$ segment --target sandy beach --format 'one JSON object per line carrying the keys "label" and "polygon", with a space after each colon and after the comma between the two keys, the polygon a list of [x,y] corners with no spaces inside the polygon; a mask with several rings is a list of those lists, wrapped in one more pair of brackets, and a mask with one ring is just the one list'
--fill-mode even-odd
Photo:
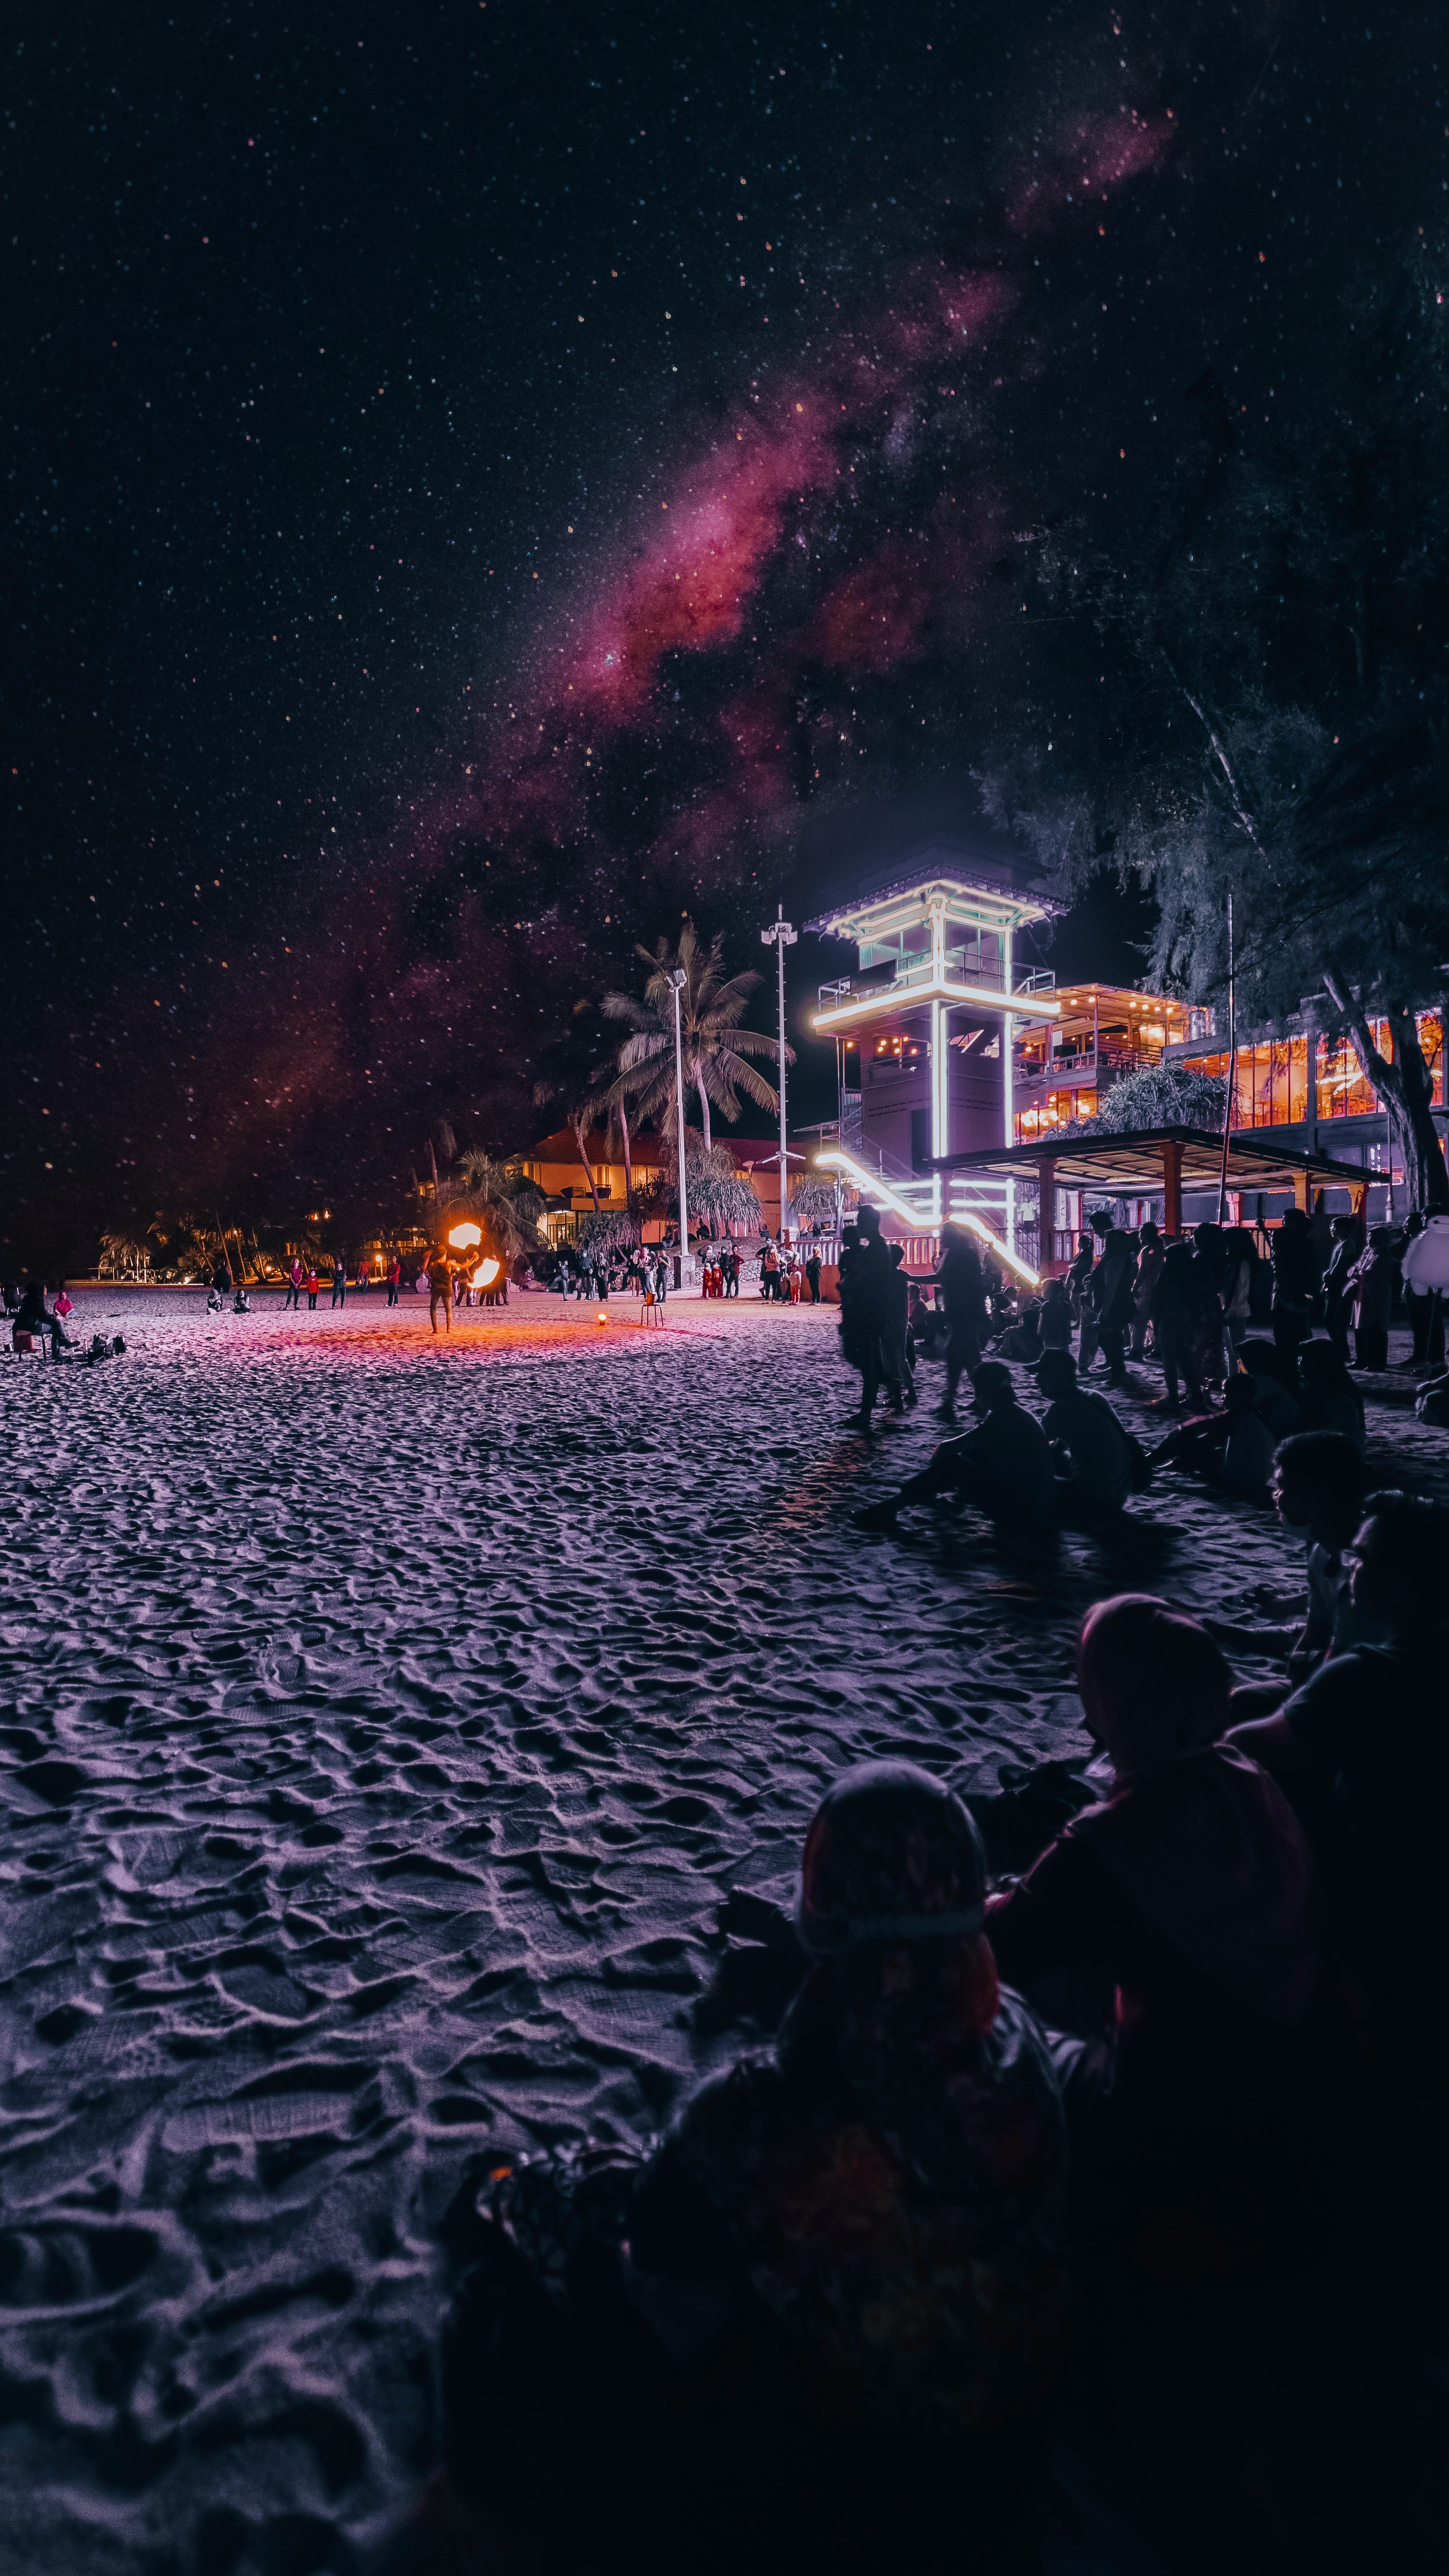
{"label": "sandy beach", "polygon": [[[0,2565],[76,2575],[358,2565],[433,2465],[433,2356],[445,2285],[436,2226],[470,2155],[594,2129],[646,2136],[700,2068],[738,2044],[698,2038],[690,2014],[718,1956],[713,1910],[727,1887],[787,1871],[820,1788],[847,1760],[904,1752],[965,1789],[993,1786],[1002,1764],[1083,1749],[1070,1655],[1083,1606],[1113,1583],[1091,1543],[1069,1538],[1050,1582],[1022,1584],[970,1517],[919,1515],[898,1544],[860,1538],[850,1513],[925,1460],[937,1374],[908,1426],[867,1443],[842,1428],[852,1395],[831,1312],[679,1301],[646,1333],[631,1299],[597,1311],[533,1294],[431,1340],[425,1303],[351,1297],[344,1313],[207,1317],[198,1298],[116,1291],[83,1295],[76,1325],[126,1334],[126,1357],[94,1370],[7,1361],[1,1373],[9,1466],[3,1613],[0,2183],[0,2484],[8,2498]],[[1231,1614],[1252,1582],[1297,1583],[1303,1561],[1267,1512],[1211,1501],[1171,1480],[1138,1508],[1180,1532],[1151,1589]],[[1443,1493],[1445,1447],[1385,1379],[1369,1410],[1379,1479]],[[1160,1390],[1144,1369],[1128,1411]]]}

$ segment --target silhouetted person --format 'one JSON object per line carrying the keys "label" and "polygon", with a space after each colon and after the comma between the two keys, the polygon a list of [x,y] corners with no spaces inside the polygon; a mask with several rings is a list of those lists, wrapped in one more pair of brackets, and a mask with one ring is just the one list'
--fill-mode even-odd
{"label": "silhouetted person", "polygon": [[980,1254],[968,1230],[949,1220],[940,1230],[940,1255],[935,1274],[938,1297],[946,1313],[946,1388],[939,1412],[947,1419],[953,1415],[961,1374],[974,1372],[980,1362],[982,1341],[987,1321],[986,1293]]}
{"label": "silhouetted person", "polygon": [[897,1494],[857,1513],[857,1526],[870,1531],[893,1531],[900,1509],[953,1492],[987,1514],[1010,1540],[1038,1543],[1055,1528],[1055,1478],[1050,1447],[1040,1424],[1018,1404],[1009,1369],[1002,1362],[983,1362],[973,1375],[974,1410],[982,1417],[974,1430],[938,1445],[925,1469],[907,1482]]}
{"label": "silhouetted person", "polygon": [[1298,1377],[1300,1392],[1299,1432],[1341,1433],[1362,1453],[1366,1447],[1366,1422],[1362,1396],[1353,1383],[1342,1356],[1330,1340],[1315,1339],[1300,1346],[1298,1357]]}
{"label": "silhouetted person", "polygon": [[1130,1437],[1104,1396],[1080,1386],[1075,1361],[1069,1352],[1045,1352],[1037,1369],[1037,1386],[1049,1406],[1041,1428],[1054,1454],[1058,1477],[1055,1499],[1058,1519],[1064,1524],[1109,1532],[1117,1527],[1133,1488],[1133,1450]]}
{"label": "silhouetted person", "polygon": [[33,1278],[26,1286],[13,1321],[12,1337],[24,1333],[49,1334],[53,1355],[62,1348],[72,1348],[70,1338],[65,1332],[61,1319],[46,1308],[44,1284]]}
{"label": "silhouetted person", "polygon": [[1197,1622],[1144,1595],[1126,1595],[1095,1605],[1083,1627],[1078,1665],[1086,1726],[1110,1754],[1110,1783],[1102,1803],[1082,1811],[988,1915],[1000,1966],[1031,1997],[1071,1979],[1081,2037],[1054,2043],[1087,2197],[1122,2229],[1140,2228],[1154,2205],[1189,2198],[1213,2208],[1249,2175],[1259,2187],[1270,2164],[1286,2185],[1299,2142],[1300,2089],[1309,2073],[1325,1984],[1321,1913],[1310,1856],[1287,1798],[1241,1747],[1220,1741],[1229,1711],[1230,1673],[1222,1653]]}
{"label": "silhouetted person", "polygon": [[1098,1341],[1107,1361],[1109,1384],[1116,1387],[1126,1386],[1125,1353],[1126,1336],[1133,1319],[1134,1264],[1129,1236],[1123,1229],[1112,1228],[1104,1240],[1101,1260],[1092,1276],[1087,1297]]}
{"label": "silhouetted person", "polygon": [[1412,2088],[1442,2111],[1449,2093],[1449,2025],[1443,1964],[1449,1939],[1449,1727],[1445,1720],[1444,1684],[1449,1637],[1445,1568],[1449,1560],[1449,1510],[1394,1490],[1370,1495],[1347,1558],[1352,1609],[1379,1624],[1381,1643],[1358,1642],[1330,1655],[1276,1714],[1234,1730],[1231,1741],[1271,1767],[1303,1818],[1328,1883],[1337,1934],[1399,2044]]}
{"label": "silhouetted person", "polygon": [[1072,1325],[1065,1278],[1052,1278],[1045,1283],[1040,1320],[1040,1336],[1043,1350],[1070,1351]]}
{"label": "silhouetted person", "polygon": [[691,2570],[927,2566],[946,2527],[966,2533],[973,2576],[1027,2567],[1047,2408],[1065,2339],[1068,2276],[1066,2128],[1046,2043],[1033,2017],[999,1979],[983,1928],[986,1866],[978,1831],[957,1797],[913,1765],[890,1761],[851,1771],[826,1795],[806,1832],[795,1921],[740,1891],[722,1916],[769,1940],[794,1993],[776,2039],[715,2074],[685,2104],[653,2157],[605,2143],[496,2166],[458,2229],[470,2258],[443,2344],[444,2452],[455,2497],[502,2521],[509,2565],[647,2576]]}
{"label": "silhouetted person", "polygon": [[1237,1684],[1233,1694],[1234,1722],[1271,1712],[1315,1672],[1326,1656],[1361,1642],[1382,1642],[1382,1630],[1352,1604],[1348,1550],[1362,1519],[1367,1474],[1363,1457],[1351,1441],[1329,1430],[1296,1434],[1281,1444],[1274,1458],[1271,1495],[1283,1527],[1306,1540],[1307,1615],[1291,1625],[1251,1625],[1211,1618],[1204,1623],[1226,1648],[1283,1656],[1285,1668],[1281,1678]]}
{"label": "silhouetted person", "polygon": [[1390,1226],[1378,1226],[1370,1230],[1367,1247],[1349,1271],[1347,1284],[1352,1294],[1356,1365],[1361,1369],[1379,1371],[1387,1367],[1389,1327],[1392,1313],[1395,1278],[1394,1233]]}
{"label": "silhouetted person", "polygon": [[893,1329],[899,1295],[896,1270],[881,1232],[878,1210],[862,1204],[856,1219],[854,1248],[841,1273],[842,1342],[846,1358],[862,1374],[859,1413],[854,1417],[861,1429],[869,1431],[882,1376],[882,1337]]}
{"label": "silhouetted person", "polygon": [[1358,1220],[1350,1215],[1337,1215],[1330,1220],[1331,1244],[1323,1282],[1325,1322],[1329,1337],[1344,1359],[1348,1358],[1352,1297],[1348,1278],[1362,1246],[1362,1235]]}
{"label": "silhouetted person", "polygon": [[1309,1338],[1312,1327],[1312,1313],[1319,1286],[1318,1266],[1307,1212],[1294,1206],[1287,1209],[1273,1236],[1272,1254],[1273,1272],[1272,1326],[1274,1339],[1279,1349],[1291,1356],[1300,1342]]}
{"label": "silhouetted person", "polygon": [[1166,1395],[1161,1401],[1174,1412],[1181,1410],[1181,1391],[1184,1381],[1190,1401],[1199,1406],[1204,1402],[1203,1377],[1213,1357],[1219,1334],[1220,1306],[1203,1279],[1192,1247],[1184,1242],[1169,1245],[1153,1298],[1152,1317],[1157,1353],[1166,1378]]}
{"label": "silhouetted person", "polygon": [[1149,1220],[1139,1229],[1139,1245],[1132,1290],[1132,1321],[1131,1358],[1140,1362],[1145,1356],[1146,1337],[1151,1320],[1153,1301],[1165,1258],[1166,1249],[1157,1225]]}
{"label": "silhouetted person", "polygon": [[450,1335],[453,1300],[451,1267],[445,1253],[440,1248],[431,1258],[427,1273],[429,1293],[430,1326],[434,1337],[438,1331],[438,1313],[442,1311],[445,1329]]}

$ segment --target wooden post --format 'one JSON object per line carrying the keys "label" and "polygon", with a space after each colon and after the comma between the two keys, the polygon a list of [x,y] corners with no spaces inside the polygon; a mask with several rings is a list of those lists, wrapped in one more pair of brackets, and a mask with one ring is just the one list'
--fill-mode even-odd
{"label": "wooden post", "polygon": [[1351,1185],[1350,1192],[1352,1211],[1355,1217],[1362,1221],[1365,1217],[1368,1182],[1364,1182]]}
{"label": "wooden post", "polygon": [[1162,1147],[1164,1209],[1164,1233],[1173,1236],[1180,1234],[1182,1226],[1182,1191],[1181,1187],[1183,1148],[1180,1140],[1164,1139]]}
{"label": "wooden post", "polygon": [[1311,1214],[1312,1207],[1311,1188],[1311,1172],[1303,1171],[1294,1173],[1294,1193],[1295,1205],[1306,1214]]}
{"label": "wooden post", "polygon": [[1038,1163],[1039,1207],[1039,1232],[1038,1269],[1043,1279],[1056,1275],[1058,1268],[1055,1250],[1055,1159],[1045,1158]]}

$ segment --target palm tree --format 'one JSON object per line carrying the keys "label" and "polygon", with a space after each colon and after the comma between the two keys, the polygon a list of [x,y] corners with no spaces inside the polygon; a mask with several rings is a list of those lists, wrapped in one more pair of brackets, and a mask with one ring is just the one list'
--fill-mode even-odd
{"label": "palm tree", "polygon": [[686,919],[676,952],[661,935],[652,951],[639,944],[637,952],[649,969],[642,1003],[619,991],[605,994],[601,1007],[605,1016],[629,1029],[619,1048],[616,1075],[601,1095],[611,1111],[632,1103],[637,1121],[652,1121],[661,1136],[670,1133],[675,1086],[673,970],[682,970],[687,978],[679,996],[684,1078],[698,1092],[705,1152],[712,1148],[710,1102],[732,1123],[740,1117],[740,1092],[762,1109],[778,1111],[778,1094],[748,1059],[778,1060],[778,1041],[739,1025],[758,975],[748,972],[726,979],[723,973],[723,940],[718,934],[706,949],[698,940],[692,922]]}
{"label": "palm tree", "polygon": [[485,1220],[502,1256],[510,1260],[537,1238],[537,1219],[545,1202],[533,1184],[480,1149],[463,1153],[457,1167],[463,1178],[450,1206],[450,1214],[472,1215]]}

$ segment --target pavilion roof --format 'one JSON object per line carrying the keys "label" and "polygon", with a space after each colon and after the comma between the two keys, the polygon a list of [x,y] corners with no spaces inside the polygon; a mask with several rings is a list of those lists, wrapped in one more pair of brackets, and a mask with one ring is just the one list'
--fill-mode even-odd
{"label": "pavilion roof", "polygon": [[[1179,1125],[1160,1128],[1078,1136],[1057,1135],[1035,1143],[972,1150],[934,1159],[930,1168],[956,1172],[986,1172],[1035,1181],[1043,1164],[1051,1164],[1058,1187],[1113,1186],[1117,1195],[1146,1195],[1162,1189],[1165,1147],[1180,1147],[1181,1181],[1184,1190],[1217,1183],[1223,1162],[1221,1133]],[[1305,1178],[1311,1186],[1362,1187],[1370,1175],[1363,1166],[1286,1147],[1255,1131],[1233,1130],[1228,1141],[1229,1183],[1239,1188],[1270,1190]]]}

